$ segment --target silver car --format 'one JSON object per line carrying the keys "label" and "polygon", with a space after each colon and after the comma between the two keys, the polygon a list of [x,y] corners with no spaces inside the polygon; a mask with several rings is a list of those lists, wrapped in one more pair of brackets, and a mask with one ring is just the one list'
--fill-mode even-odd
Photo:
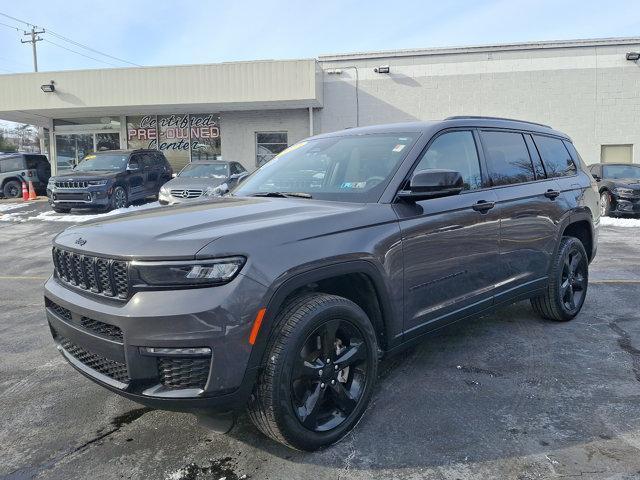
{"label": "silver car", "polygon": [[192,162],[182,169],[177,176],[162,186],[159,193],[159,202],[164,205],[169,205],[197,199],[205,197],[220,196],[226,193],[243,180],[249,174],[239,162],[227,161],[206,160]]}

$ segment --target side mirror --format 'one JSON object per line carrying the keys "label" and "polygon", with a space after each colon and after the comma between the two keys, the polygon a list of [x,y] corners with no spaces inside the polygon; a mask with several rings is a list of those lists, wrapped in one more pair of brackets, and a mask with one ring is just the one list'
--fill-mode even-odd
{"label": "side mirror", "polygon": [[596,181],[600,181],[602,179],[595,173],[593,173],[592,176]]}
{"label": "side mirror", "polygon": [[414,201],[459,194],[463,189],[464,182],[460,173],[452,170],[435,169],[429,170],[422,170],[414,172],[409,185],[408,189],[399,191],[398,196],[403,199],[410,201]]}
{"label": "side mirror", "polygon": [[140,166],[138,161],[134,160],[131,160],[127,166],[126,170],[129,172],[136,172],[140,171]]}

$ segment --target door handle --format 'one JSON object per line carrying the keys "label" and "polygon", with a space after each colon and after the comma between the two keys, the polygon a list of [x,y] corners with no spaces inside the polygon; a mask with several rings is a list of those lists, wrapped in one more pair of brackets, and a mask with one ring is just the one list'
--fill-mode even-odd
{"label": "door handle", "polygon": [[479,200],[477,203],[472,206],[473,210],[483,213],[487,212],[495,206],[495,202],[487,201],[483,200]]}
{"label": "door handle", "polygon": [[560,194],[560,192],[556,190],[550,189],[544,193],[544,196],[552,200],[553,200],[559,196]]}

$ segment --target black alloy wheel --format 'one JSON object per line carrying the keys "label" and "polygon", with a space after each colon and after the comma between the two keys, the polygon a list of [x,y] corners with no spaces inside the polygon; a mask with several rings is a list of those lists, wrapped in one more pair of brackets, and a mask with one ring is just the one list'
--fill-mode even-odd
{"label": "black alloy wheel", "polygon": [[22,196],[22,186],[18,181],[14,180],[9,180],[11,181],[6,182],[3,188],[3,193],[6,198],[18,198]]}
{"label": "black alloy wheel", "polygon": [[116,209],[124,208],[128,206],[127,198],[127,194],[124,188],[120,186],[114,188],[112,196],[112,200],[113,208]]}
{"label": "black alloy wheel", "polygon": [[342,319],[332,319],[320,326],[308,337],[299,353],[299,358],[293,366],[291,388],[293,406],[298,419],[304,427],[315,432],[323,432],[335,428],[344,422],[354,410],[362,396],[367,379],[367,346],[362,335],[356,326],[350,322]]}
{"label": "black alloy wheel", "polygon": [[578,305],[582,305],[587,287],[587,260],[579,249],[575,248],[568,252],[564,260],[562,271],[562,276],[560,286],[560,296],[564,305],[568,312],[573,312]]}
{"label": "black alloy wheel", "polygon": [[357,304],[343,297],[317,292],[308,292],[292,298],[281,308],[269,329],[273,332],[269,337],[260,373],[248,405],[249,416],[258,429],[274,440],[295,449],[310,451],[318,450],[339,441],[353,428],[364,413],[371,398],[377,377],[377,366],[379,353],[376,333],[369,317]]}
{"label": "black alloy wheel", "polygon": [[584,303],[588,287],[588,268],[589,260],[583,244],[578,238],[565,236],[561,240],[556,256],[553,262],[545,292],[531,299],[532,308],[541,316],[548,319],[558,321],[567,321],[573,319],[580,311]]}

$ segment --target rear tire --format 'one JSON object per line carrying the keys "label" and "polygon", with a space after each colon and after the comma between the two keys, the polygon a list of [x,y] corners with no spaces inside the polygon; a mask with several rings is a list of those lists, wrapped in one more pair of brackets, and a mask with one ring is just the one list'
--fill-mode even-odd
{"label": "rear tire", "polygon": [[275,320],[274,333],[267,346],[260,375],[248,406],[249,417],[260,431],[274,440],[295,449],[311,451],[325,447],[339,440],[353,428],[364,412],[371,398],[377,374],[378,350],[375,331],[365,312],[356,304],[342,297],[320,293],[312,293],[295,297],[285,305]]}
{"label": "rear tire", "polygon": [[603,191],[600,196],[600,205],[601,215],[602,217],[606,217],[611,215],[611,200],[610,195],[608,191]]}
{"label": "rear tire", "polygon": [[3,189],[3,194],[5,198],[20,198],[22,195],[22,187],[21,183],[15,180],[9,180],[4,184]]}
{"label": "rear tire", "polygon": [[556,321],[568,321],[574,318],[580,311],[586,297],[588,282],[588,257],[582,243],[576,237],[562,237],[562,239],[555,258],[546,289],[544,294],[531,299],[532,308],[543,318]]}

